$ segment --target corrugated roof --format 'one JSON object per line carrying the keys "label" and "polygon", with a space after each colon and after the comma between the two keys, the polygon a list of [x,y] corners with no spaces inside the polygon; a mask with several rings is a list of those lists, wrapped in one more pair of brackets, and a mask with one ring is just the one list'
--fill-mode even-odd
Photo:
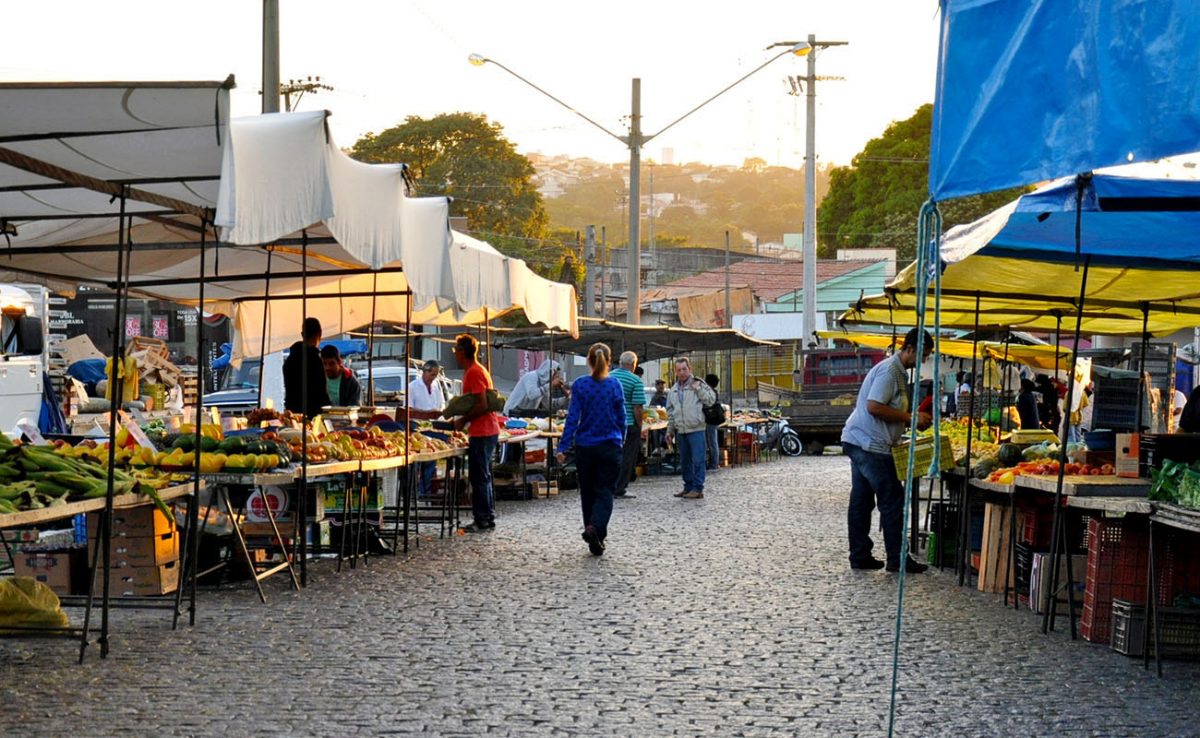
{"label": "corrugated roof", "polygon": [[[731,288],[750,287],[758,299],[764,302],[774,302],[779,298],[803,287],[804,265],[801,261],[760,259],[751,258],[730,265],[729,272]],[[686,277],[643,294],[643,301],[651,291],[661,299],[697,294],[709,290],[724,290],[726,276],[724,267]],[[830,280],[872,265],[879,262],[862,260],[817,261],[816,281],[818,285]]]}

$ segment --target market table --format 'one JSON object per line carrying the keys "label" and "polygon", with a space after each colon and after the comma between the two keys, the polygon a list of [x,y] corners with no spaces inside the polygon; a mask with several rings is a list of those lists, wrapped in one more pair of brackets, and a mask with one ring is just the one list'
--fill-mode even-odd
{"label": "market table", "polygon": [[[278,470],[254,473],[223,473],[200,474],[201,479],[213,487],[216,504],[225,511],[233,529],[238,548],[251,572],[261,602],[265,604],[267,600],[260,582],[284,571],[288,571],[294,590],[299,590],[300,583],[292,562],[292,553],[284,542],[275,514],[270,504],[266,504],[265,489],[272,486],[288,486],[298,478],[300,466]],[[255,489],[264,497],[263,509],[277,544],[282,552],[282,562],[261,568],[251,555],[244,528],[240,513],[253,494],[249,493],[239,509],[235,510],[229,491],[231,487]],[[216,565],[198,574],[202,576],[215,572],[231,564],[227,558]],[[207,515],[200,530],[201,536],[206,531],[208,520]],[[299,522],[294,522],[295,533],[302,534]]]}
{"label": "market table", "polygon": [[[91,628],[90,620],[95,598],[95,578],[102,559],[100,547],[105,537],[97,534],[95,548],[89,566],[87,594],[79,597],[63,596],[59,601],[66,606],[81,606],[85,608],[84,622],[81,628],[66,626],[61,628],[9,626],[0,631],[0,637],[9,638],[34,637],[74,637],[80,639],[80,663],[84,657],[90,632],[100,632],[101,656],[108,654],[107,633],[107,610],[121,599],[127,600],[123,606],[147,609],[166,609],[161,598],[101,598],[102,624],[99,629]],[[72,519],[77,515],[104,511],[107,501],[103,496],[54,506],[8,514],[0,514],[0,540],[11,560],[16,560],[4,535],[2,530]],[[154,498],[136,492],[112,497],[112,510],[126,510],[156,505]],[[157,490],[158,496],[164,503],[191,496],[197,490],[194,481],[183,484],[173,485]],[[189,582],[181,582],[169,607],[175,612],[177,622],[182,593],[189,583],[194,590],[194,570]],[[188,530],[182,545],[184,556],[191,550],[189,536],[196,532]],[[184,572],[189,568],[186,557],[183,561]],[[196,505],[194,498],[190,504]]]}

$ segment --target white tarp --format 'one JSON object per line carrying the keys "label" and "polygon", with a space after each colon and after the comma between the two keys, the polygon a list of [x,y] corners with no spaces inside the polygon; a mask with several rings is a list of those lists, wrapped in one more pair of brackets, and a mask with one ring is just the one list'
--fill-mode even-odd
{"label": "white tarp", "polygon": [[[307,285],[312,293],[396,292],[413,289],[414,321],[464,324],[523,308],[531,321],[576,332],[574,288],[539,278],[522,261],[505,257],[488,244],[449,230],[447,198],[407,198],[401,165],[370,165],[351,160],[328,139],[323,112],[277,114],[227,120],[229,80],[217,83],[0,84],[0,157],[26,157],[100,180],[125,183],[149,194],[175,198],[182,207],[130,199],[125,212],[143,214],[132,229],[131,288],[139,294],[196,304],[200,271],[198,218],[177,213],[213,211],[225,237],[218,245],[211,234],[204,269],[206,309],[235,315],[249,311],[249,298],[298,294],[302,291],[300,231],[308,233]],[[0,163],[0,217],[18,228],[0,262],[0,280],[17,276],[69,292],[82,283],[107,284],[117,281],[117,200],[92,188],[63,184],[45,172],[31,171],[23,158],[15,165]],[[349,330],[366,324],[359,298],[323,299],[309,305],[329,304],[330,325]],[[404,322],[404,297],[386,297],[375,305],[378,319]],[[334,270],[401,268],[404,274],[333,275]],[[273,323],[282,326],[301,301],[282,299]],[[54,247],[53,251],[22,251],[26,248]]]}

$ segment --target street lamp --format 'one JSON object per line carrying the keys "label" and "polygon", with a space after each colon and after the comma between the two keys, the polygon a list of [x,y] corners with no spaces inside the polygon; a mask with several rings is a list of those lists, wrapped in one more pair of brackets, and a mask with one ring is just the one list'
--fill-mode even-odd
{"label": "street lamp", "polygon": [[[640,324],[640,168],[641,150],[643,146],[779,58],[788,54],[806,55],[812,47],[811,43],[795,42],[786,49],[778,53],[671,122],[654,134],[646,135],[641,131],[640,95],[640,78],[632,78],[631,112],[628,134],[623,136],[608,129],[524,77],[495,60],[473,53],[467,59],[474,66],[483,66],[490,63],[498,67],[625,145],[630,151],[628,276],[627,283],[627,319],[629,323]],[[810,77],[813,64],[810,60]],[[780,43],[771,47],[784,45]]]}
{"label": "street lamp", "polygon": [[807,57],[807,73],[805,79],[806,97],[805,213],[802,248],[803,266],[803,290],[804,296],[802,349],[810,345],[816,326],[816,255],[815,232],[815,109],[816,59],[818,50],[830,47],[848,45],[846,41],[819,41],[811,33],[805,42],[786,41],[774,43],[766,49],[782,46],[789,47],[790,53]]}

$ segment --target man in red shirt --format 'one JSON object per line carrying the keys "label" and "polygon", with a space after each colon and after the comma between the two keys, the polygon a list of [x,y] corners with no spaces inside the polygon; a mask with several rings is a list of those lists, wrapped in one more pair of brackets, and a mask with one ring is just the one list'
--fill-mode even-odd
{"label": "man in red shirt", "polygon": [[457,365],[465,371],[462,383],[463,394],[475,396],[475,406],[465,414],[455,419],[454,423],[457,430],[468,427],[469,442],[468,451],[468,474],[472,491],[473,525],[466,529],[471,532],[485,531],[495,528],[494,497],[491,462],[497,448],[500,429],[496,414],[488,409],[487,391],[493,387],[490,372],[477,361],[478,343],[474,337],[468,334],[461,334],[456,337],[454,353]]}

